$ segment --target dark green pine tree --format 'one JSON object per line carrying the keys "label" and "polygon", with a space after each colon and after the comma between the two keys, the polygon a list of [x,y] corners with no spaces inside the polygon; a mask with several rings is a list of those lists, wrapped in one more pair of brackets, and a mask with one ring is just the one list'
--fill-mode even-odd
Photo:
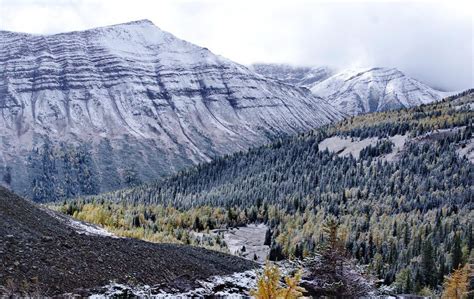
{"label": "dark green pine tree", "polygon": [[445,261],[443,254],[440,259],[439,264],[438,279],[438,284],[442,284],[444,280],[445,270],[446,272]]}
{"label": "dark green pine tree", "polygon": [[114,157],[115,157],[114,150],[109,139],[105,139],[100,142],[98,149],[98,170],[100,174],[101,180],[100,184],[101,186],[101,190],[109,190],[118,189],[121,185],[121,180],[116,163]]}
{"label": "dark green pine tree", "polygon": [[268,228],[266,231],[264,243],[263,245],[267,245],[270,246],[271,244],[271,238],[272,234],[270,229]]}
{"label": "dark green pine tree", "polygon": [[462,266],[462,255],[461,240],[458,234],[455,235],[453,246],[452,249],[452,265],[453,269],[457,269],[461,264]]}
{"label": "dark green pine tree", "polygon": [[468,234],[468,248],[469,252],[473,249],[474,245],[474,239],[472,227],[472,224],[469,225]]}
{"label": "dark green pine tree", "polygon": [[198,216],[196,216],[193,226],[193,229],[197,231],[202,231],[204,228]]}
{"label": "dark green pine tree", "polygon": [[422,288],[423,282],[423,278],[421,274],[420,273],[419,269],[417,269],[416,272],[414,281],[414,285],[412,290],[415,292],[419,292]]}
{"label": "dark green pine tree", "polygon": [[32,151],[28,160],[28,166],[31,178],[32,196],[33,201],[39,202],[52,201],[57,200],[57,195],[55,191],[55,186],[57,186],[57,170],[54,156],[54,152],[50,141],[46,139],[39,149],[35,149]]}
{"label": "dark green pine tree", "polygon": [[407,274],[405,283],[404,288],[404,292],[407,293],[411,293],[413,288],[412,285],[412,278],[411,271],[408,271]]}
{"label": "dark green pine tree", "polygon": [[423,285],[433,287],[437,286],[437,271],[434,256],[434,251],[432,246],[431,241],[428,240],[424,242],[422,252],[421,269],[422,273]]}
{"label": "dark green pine tree", "polygon": [[92,153],[88,146],[89,145],[81,145],[77,150],[77,155],[75,159],[78,161],[78,179],[81,190],[81,194],[89,195],[90,194],[95,194],[99,192],[100,188],[98,184],[99,182],[98,171],[97,173],[96,165],[92,158]]}

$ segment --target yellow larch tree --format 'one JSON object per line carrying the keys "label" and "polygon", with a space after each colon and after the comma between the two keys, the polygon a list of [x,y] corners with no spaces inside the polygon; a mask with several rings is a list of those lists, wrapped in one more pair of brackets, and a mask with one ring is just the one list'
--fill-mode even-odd
{"label": "yellow larch tree", "polygon": [[467,298],[468,287],[469,279],[469,266],[468,264],[463,267],[456,270],[450,275],[445,277],[444,286],[444,290],[442,296],[443,299],[462,299]]}
{"label": "yellow larch tree", "polygon": [[306,290],[299,286],[302,274],[301,271],[297,271],[297,273],[292,277],[285,277],[286,288],[280,287],[280,283],[281,273],[278,266],[270,264],[272,263],[267,262],[265,266],[264,270],[261,276],[257,278],[257,289],[251,291],[251,295],[258,299],[293,299],[301,297]]}

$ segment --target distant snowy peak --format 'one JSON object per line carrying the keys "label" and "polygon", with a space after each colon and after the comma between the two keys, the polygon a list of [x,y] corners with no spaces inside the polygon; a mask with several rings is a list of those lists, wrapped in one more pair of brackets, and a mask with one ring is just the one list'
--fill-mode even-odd
{"label": "distant snowy peak", "polygon": [[261,74],[262,76],[280,81],[291,85],[310,88],[334,74],[333,70],[327,67],[315,67],[293,66],[285,64],[265,64],[261,63],[251,65],[250,68],[257,73]]}
{"label": "distant snowy peak", "polygon": [[400,71],[394,68],[379,68],[355,69],[345,70],[334,75],[312,87],[311,90],[315,95],[322,97],[339,110],[350,115],[354,115],[378,111],[382,111],[406,107],[411,107],[439,100],[448,94],[447,93],[436,90],[406,75]]}
{"label": "distant snowy peak", "polygon": [[255,64],[249,67],[261,75],[287,84],[309,88],[313,94],[326,100],[338,110],[349,115],[388,110],[419,105],[436,101],[450,94],[436,90],[408,76],[394,68],[384,68],[380,67],[360,69],[347,69],[336,73],[328,67],[298,67],[282,64]]}

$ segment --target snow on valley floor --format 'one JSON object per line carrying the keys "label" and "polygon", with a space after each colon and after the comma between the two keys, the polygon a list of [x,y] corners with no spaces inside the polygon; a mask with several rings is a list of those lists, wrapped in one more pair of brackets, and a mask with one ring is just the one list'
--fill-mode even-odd
{"label": "snow on valley floor", "polygon": [[[370,145],[375,145],[380,138],[368,138],[362,139],[354,137],[354,138],[349,137],[333,136],[334,137],[327,138],[320,142],[318,146],[321,151],[326,149],[331,152],[337,153],[341,157],[348,157],[351,153],[353,157],[357,159],[359,158],[361,150]],[[390,153],[381,157],[383,161],[384,160],[389,161],[394,161],[403,148],[407,140],[408,135],[397,135],[387,138],[394,143],[393,151]]]}
{"label": "snow on valley floor", "polygon": [[[241,227],[225,229],[214,229],[209,232],[210,235],[215,235],[220,234],[223,238],[226,244],[230,254],[236,255],[253,261],[256,254],[257,258],[255,261],[262,263],[265,262],[270,250],[270,246],[264,245],[265,235],[268,227],[264,224],[250,224],[244,227]],[[205,238],[207,234],[202,232],[196,232],[192,231],[191,233],[196,237]]]}
{"label": "snow on valley floor", "polygon": [[[268,256],[270,248],[266,245],[264,245],[265,235],[267,230],[267,226],[263,224],[251,224],[244,227],[234,228],[224,231],[224,239],[231,254],[238,255],[248,259],[254,260],[254,255],[257,255],[257,262],[264,262]],[[246,248],[243,252],[242,248]]]}

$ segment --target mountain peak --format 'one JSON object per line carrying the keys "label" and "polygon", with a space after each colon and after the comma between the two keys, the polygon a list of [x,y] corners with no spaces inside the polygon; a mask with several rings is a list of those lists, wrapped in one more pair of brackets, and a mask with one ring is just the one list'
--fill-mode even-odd
{"label": "mountain peak", "polygon": [[311,90],[316,95],[326,99],[341,111],[351,115],[402,108],[406,108],[422,104],[426,104],[441,99],[443,94],[424,84],[408,76],[396,68],[390,67],[373,67],[371,68],[353,68],[344,70],[315,85]]}
{"label": "mountain peak", "polygon": [[154,25],[154,24],[151,20],[147,19],[142,19],[134,21],[133,21],[122,23],[124,25],[141,24],[143,24]]}
{"label": "mountain peak", "polygon": [[138,27],[158,29],[160,29],[153,22],[147,19],[142,19],[138,20],[132,21],[121,23],[120,23],[92,28],[84,31],[104,30],[120,28],[126,28],[131,27],[129,28]]}
{"label": "mountain peak", "polygon": [[152,26],[158,28],[151,20],[147,19],[142,19],[138,20],[132,21],[121,23],[120,23],[109,25],[98,27],[91,29],[92,30],[96,29],[109,28],[121,27],[132,26],[145,26],[143,27]]}

